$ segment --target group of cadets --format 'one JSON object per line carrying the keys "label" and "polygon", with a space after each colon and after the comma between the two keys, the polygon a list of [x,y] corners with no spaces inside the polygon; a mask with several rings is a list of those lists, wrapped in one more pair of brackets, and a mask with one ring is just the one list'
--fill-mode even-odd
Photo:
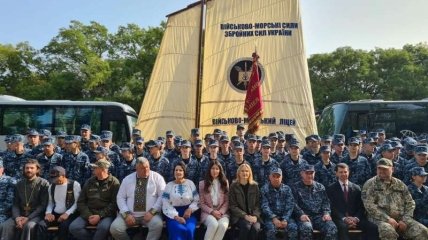
{"label": "group of cadets", "polygon": [[[337,228],[331,218],[330,203],[335,202],[327,196],[326,189],[339,181],[338,170],[346,166],[349,174],[346,180],[354,184],[360,190],[366,182],[377,175],[379,163],[389,159],[393,167],[393,176],[407,186],[415,205],[413,217],[425,226],[424,232],[421,236],[425,236],[428,223],[428,191],[426,180],[428,169],[427,159],[428,155],[427,135],[416,138],[408,137],[386,139],[385,131],[381,129],[372,132],[360,131],[357,136],[346,139],[344,135],[325,136],[311,135],[306,137],[304,146],[291,134],[276,132],[264,137],[245,133],[244,125],[238,125],[234,136],[230,137],[220,129],[216,129],[202,140],[199,129],[192,129],[190,140],[176,135],[171,129],[164,136],[146,142],[139,129],[133,129],[132,141],[123,143],[120,147],[113,143],[113,132],[104,130],[98,135],[92,133],[89,125],[83,124],[79,135],[68,135],[61,131],[54,136],[46,129],[38,130],[30,129],[26,136],[18,134],[7,136],[5,140],[7,149],[0,153],[0,202],[0,231],[5,236],[4,224],[11,216],[11,209],[20,191],[15,189],[17,182],[28,177],[26,171],[28,159],[36,159],[40,167],[40,178],[50,179],[53,172],[72,180],[80,186],[94,182],[92,165],[99,163],[108,169],[108,173],[120,182],[127,176],[135,172],[138,157],[148,158],[151,170],[158,173],[166,183],[174,180],[176,166],[183,163],[186,165],[185,177],[196,185],[206,178],[211,163],[215,161],[220,164],[229,183],[237,179],[237,169],[244,164],[248,164],[261,191],[261,208],[264,218],[265,237],[269,238],[280,236],[278,229],[285,228],[290,239],[312,239],[312,229],[319,229],[324,235],[325,239],[338,239]],[[315,181],[308,186],[305,182],[305,172],[313,172]],[[24,230],[22,236],[29,236]],[[368,239],[378,239],[370,235]],[[352,223],[355,219],[346,219]],[[339,230],[339,239],[343,237]],[[278,219],[288,224],[283,225]],[[383,230],[379,229],[381,238]]]}

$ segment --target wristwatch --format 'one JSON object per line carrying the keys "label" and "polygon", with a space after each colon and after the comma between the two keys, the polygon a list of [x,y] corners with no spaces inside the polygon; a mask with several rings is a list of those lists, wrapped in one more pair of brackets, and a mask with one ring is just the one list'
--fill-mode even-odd
{"label": "wristwatch", "polygon": [[131,212],[129,211],[125,211],[127,212],[121,213],[122,218],[125,219],[126,219],[129,214],[131,214]]}
{"label": "wristwatch", "polygon": [[152,215],[156,215],[157,214],[157,210],[153,208],[152,207],[149,211]]}

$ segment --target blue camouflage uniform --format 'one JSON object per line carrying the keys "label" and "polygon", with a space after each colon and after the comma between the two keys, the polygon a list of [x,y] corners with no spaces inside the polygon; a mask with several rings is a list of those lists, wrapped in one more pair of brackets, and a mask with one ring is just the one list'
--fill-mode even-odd
{"label": "blue camouflage uniform", "polygon": [[328,165],[325,165],[322,161],[320,162],[319,162],[314,166],[315,170],[315,181],[319,182],[320,183],[326,187],[326,188],[337,181],[336,174],[335,170],[336,164],[330,161]]}
{"label": "blue camouflage uniform", "polygon": [[409,192],[410,192],[414,201],[416,206],[414,212],[414,216],[415,220],[428,227],[428,187],[424,185],[419,189],[416,185],[412,183],[412,184],[408,185]]}
{"label": "blue camouflage uniform", "polygon": [[[428,172],[428,161],[427,163],[426,161],[424,165],[420,165],[417,161],[415,157],[412,161],[408,162],[403,171],[403,182],[407,185],[409,185],[411,182],[411,169],[415,167],[420,167],[424,168],[425,171]],[[415,148],[415,154],[428,154],[428,146],[424,145],[417,145]],[[424,185],[428,186],[428,182],[425,182]]]}
{"label": "blue camouflage uniform", "polygon": [[234,158],[234,162],[230,163],[226,166],[226,172],[227,178],[230,184],[236,179],[237,171],[240,165],[244,164],[244,163],[249,165],[250,164],[246,161],[245,160],[241,163],[240,164],[236,163],[236,161]]}
{"label": "blue camouflage uniform", "polygon": [[63,155],[63,163],[65,170],[66,168],[67,177],[69,178],[77,181],[83,186],[87,179],[89,179],[91,175],[91,170],[89,166],[90,162],[88,157],[84,152],[80,151],[77,155],[71,154],[73,153],[68,152]]}
{"label": "blue camouflage uniform", "polygon": [[351,160],[349,154],[347,157],[343,159],[343,163],[346,163],[349,167],[349,181],[350,181],[362,187],[367,180],[371,178],[371,168],[366,158],[359,156],[355,159]]}
{"label": "blue camouflage uniform", "polygon": [[343,152],[341,156],[340,157],[337,153],[333,153],[330,158],[330,159],[333,163],[337,164],[343,161],[343,157],[344,158],[348,155]]}
{"label": "blue camouflage uniform", "polygon": [[294,161],[292,160],[290,155],[287,155],[284,160],[280,167],[283,173],[284,173],[283,182],[289,186],[291,186],[296,183],[301,179],[300,175],[301,167],[307,164],[308,164],[306,160],[304,160],[300,155],[298,160]]}
{"label": "blue camouflage uniform", "polygon": [[287,233],[288,239],[297,239],[298,235],[298,228],[296,223],[292,217],[292,215],[295,204],[294,198],[291,189],[286,185],[282,183],[278,189],[276,189],[269,183],[264,185],[261,189],[261,197],[262,195],[261,204],[262,215],[264,222],[265,230],[267,239],[276,239],[275,235],[277,231],[275,226],[272,221],[273,218],[277,218],[281,221],[285,220],[288,223],[287,228]]}
{"label": "blue camouflage uniform", "polygon": [[54,152],[52,156],[46,156],[46,154],[39,155],[36,159],[39,163],[41,166],[41,172],[40,177],[44,178],[45,179],[49,179],[50,177],[50,171],[53,167],[58,166],[63,166],[62,155],[58,153]]}
{"label": "blue camouflage uniform", "polygon": [[250,165],[252,167],[254,166],[256,159],[260,157],[262,155],[258,152],[256,152],[252,154],[246,151],[244,154],[244,158]]}
{"label": "blue camouflage uniform", "polygon": [[260,186],[262,186],[269,182],[269,176],[271,172],[272,168],[279,168],[280,166],[278,162],[274,159],[270,157],[267,161],[263,161],[261,155],[260,157],[256,159],[255,163],[252,170],[253,171],[254,179],[259,185]]}
{"label": "blue camouflage uniform", "polygon": [[154,159],[151,155],[148,160],[149,160],[150,165],[150,169],[158,173],[162,176],[164,177],[165,181],[167,181],[170,173],[170,168],[169,170],[170,165],[169,160],[163,156],[162,156],[158,159]]}
{"label": "blue camouflage uniform", "polygon": [[332,240],[337,238],[337,228],[333,221],[323,221],[322,218],[325,214],[331,215],[330,203],[324,186],[321,184],[315,181],[312,186],[308,186],[304,185],[302,180],[293,186],[293,193],[296,203],[295,207],[295,211],[296,217],[300,219],[301,215],[308,215],[311,220],[310,222],[303,222],[299,221],[299,227],[300,239],[312,239],[312,235],[313,229],[317,229],[324,235],[324,239],[328,240]]}
{"label": "blue camouflage uniform", "polygon": [[[0,178],[0,203],[1,201],[0,208],[0,224],[1,224],[6,221],[10,216],[11,218],[11,211],[13,204],[14,200],[14,196],[15,186],[17,182],[16,179],[13,178],[9,176],[3,174]],[[3,164],[0,159],[0,166],[1,168]]]}
{"label": "blue camouflage uniform", "polygon": [[[209,170],[208,168],[210,163],[213,161],[215,160],[208,158],[207,160],[200,162],[200,170],[199,181],[200,181],[204,180],[206,175]],[[218,158],[216,160],[220,163],[223,169],[226,169],[226,165],[224,161],[222,159]]]}
{"label": "blue camouflage uniform", "polygon": [[174,175],[174,171],[175,167],[178,163],[182,161],[185,163],[186,167],[186,178],[192,181],[196,184],[199,184],[200,174],[200,165],[198,161],[192,156],[191,155],[189,159],[182,159],[181,157],[177,158],[174,162],[170,164],[170,173],[168,179],[168,181],[172,181],[175,179]]}
{"label": "blue camouflage uniform", "polygon": [[314,155],[311,151],[307,151],[302,155],[303,159],[305,159],[308,163],[309,164],[314,165],[320,161],[321,159],[320,154],[319,152],[315,154]]}
{"label": "blue camouflage uniform", "polygon": [[44,145],[40,144],[36,146],[31,149],[29,149],[29,154],[30,154],[32,158],[36,158],[41,154],[43,153],[43,146]]}
{"label": "blue camouflage uniform", "polygon": [[23,174],[24,166],[28,159],[32,157],[31,156],[30,154],[29,156],[28,151],[22,154],[18,155],[14,152],[4,157],[4,166],[5,168],[4,173],[9,176],[15,178],[16,180],[20,180],[22,178]]}
{"label": "blue camouflage uniform", "polygon": [[222,155],[220,151],[218,154],[218,159],[221,159],[224,163],[226,165],[231,162],[234,161],[234,157],[231,151],[230,150],[228,155]]}
{"label": "blue camouflage uniform", "polygon": [[132,160],[133,161],[129,161],[129,162],[122,158],[120,163],[119,164],[116,169],[117,171],[117,177],[120,182],[128,175],[134,172],[135,172],[136,160],[135,156]]}
{"label": "blue camouflage uniform", "polygon": [[271,154],[272,158],[273,158],[280,164],[285,160],[285,156],[288,155],[288,152],[285,151],[281,152],[276,151],[275,153]]}

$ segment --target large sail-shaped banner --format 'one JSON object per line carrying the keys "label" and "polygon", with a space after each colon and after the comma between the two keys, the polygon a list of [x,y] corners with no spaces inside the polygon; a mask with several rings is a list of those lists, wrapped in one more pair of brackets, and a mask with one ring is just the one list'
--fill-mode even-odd
{"label": "large sail-shaped banner", "polygon": [[245,91],[251,74],[251,57],[255,49],[260,57],[258,66],[262,83],[262,92],[264,104],[264,115],[257,135],[263,135],[280,130],[289,133],[294,133],[298,139],[302,140],[305,136],[317,132],[310,84],[303,38],[299,1],[295,0],[215,0],[207,2],[204,54],[200,125],[203,134],[212,132],[216,128],[224,129],[229,135],[235,134],[236,124],[248,122],[244,110]]}
{"label": "large sail-shaped banner", "polygon": [[166,130],[173,130],[178,134],[185,136],[189,135],[190,129],[195,126],[196,94],[199,52],[199,48],[201,13],[201,4],[195,3],[180,11],[169,15],[166,28],[145,96],[137,121],[136,128],[142,130],[144,137],[152,139],[158,136],[164,136]]}

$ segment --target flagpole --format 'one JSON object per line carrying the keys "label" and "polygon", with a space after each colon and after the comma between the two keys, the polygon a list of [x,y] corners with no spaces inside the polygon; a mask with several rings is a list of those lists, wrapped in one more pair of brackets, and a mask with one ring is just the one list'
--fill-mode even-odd
{"label": "flagpole", "polygon": [[200,28],[199,46],[198,51],[198,67],[197,74],[196,95],[196,108],[195,115],[196,113],[195,120],[195,128],[199,128],[200,126],[201,103],[202,79],[203,60],[202,57],[203,57],[202,53],[204,34],[204,26],[203,26],[205,14],[204,9],[206,0],[201,0],[201,7]]}

